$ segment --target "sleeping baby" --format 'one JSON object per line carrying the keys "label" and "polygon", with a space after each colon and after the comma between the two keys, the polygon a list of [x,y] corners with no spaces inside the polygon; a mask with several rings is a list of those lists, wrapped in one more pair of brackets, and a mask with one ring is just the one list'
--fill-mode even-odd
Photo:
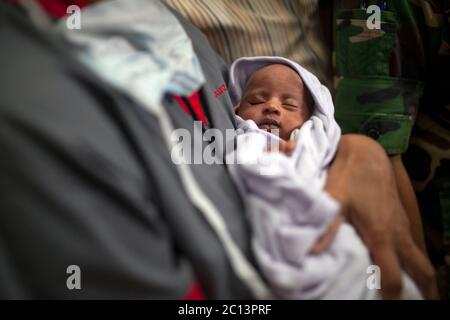
{"label": "sleeping baby", "polygon": [[[232,64],[230,72],[230,94],[234,103],[238,126],[237,149],[226,156],[230,172],[248,203],[253,232],[252,247],[259,266],[276,296],[285,299],[377,299],[381,297],[378,286],[369,283],[371,272],[374,268],[368,250],[352,226],[345,222],[340,225],[331,245],[323,252],[313,253],[312,249],[315,244],[340,214],[340,205],[324,189],[328,168],[336,153],[341,131],[334,118],[334,106],[328,89],[320,83],[315,76],[294,62],[280,57],[239,58]],[[421,295],[412,280],[404,272],[402,299],[422,299]],[[293,152],[288,155],[281,152],[268,152],[268,147],[282,140],[296,144]]]}

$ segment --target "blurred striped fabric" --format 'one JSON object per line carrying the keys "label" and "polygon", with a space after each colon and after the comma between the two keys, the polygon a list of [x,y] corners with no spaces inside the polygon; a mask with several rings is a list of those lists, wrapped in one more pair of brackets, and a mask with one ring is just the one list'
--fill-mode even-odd
{"label": "blurred striped fabric", "polygon": [[316,75],[322,83],[329,85],[330,64],[328,52],[323,42],[318,10],[318,0],[165,0],[165,2],[186,17],[204,33],[212,46],[224,59],[229,64],[236,59],[243,56],[261,56],[268,55],[283,56],[298,63]]}

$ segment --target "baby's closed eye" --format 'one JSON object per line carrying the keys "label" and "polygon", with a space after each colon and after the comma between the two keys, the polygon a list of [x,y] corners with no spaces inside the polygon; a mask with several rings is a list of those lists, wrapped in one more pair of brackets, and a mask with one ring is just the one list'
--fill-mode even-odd
{"label": "baby's closed eye", "polygon": [[266,101],[263,97],[257,96],[252,96],[254,97],[250,97],[246,99],[246,102],[252,105],[256,105],[261,104],[266,102]]}
{"label": "baby's closed eye", "polygon": [[283,105],[289,108],[293,108],[297,109],[301,108],[301,103],[297,102],[299,101],[288,99],[290,100],[287,100],[283,101]]}

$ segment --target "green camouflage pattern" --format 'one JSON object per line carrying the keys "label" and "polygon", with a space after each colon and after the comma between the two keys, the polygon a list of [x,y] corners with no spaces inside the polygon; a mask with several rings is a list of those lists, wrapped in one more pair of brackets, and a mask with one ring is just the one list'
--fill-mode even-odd
{"label": "green camouflage pattern", "polygon": [[[449,0],[402,0],[380,1],[334,0],[334,43],[333,64],[335,69],[336,99],[336,118],[345,133],[361,133],[376,139],[390,155],[403,154],[403,160],[414,185],[422,215],[428,252],[438,272],[441,297],[449,297],[450,265],[450,34],[450,13]],[[369,31],[366,22],[369,15],[362,8],[373,4],[387,6],[381,13],[381,29]]]}
{"label": "green camouflage pattern", "polygon": [[442,297],[450,298],[450,180],[450,125],[443,126],[432,117],[420,111],[412,133],[409,148],[403,156],[403,160],[414,186],[421,210],[428,253],[436,268]]}
{"label": "green camouflage pattern", "polygon": [[415,113],[418,108],[418,104],[423,90],[423,83],[416,81],[409,81],[405,79],[391,79],[387,77],[365,77],[360,79],[348,77],[341,80],[337,91],[336,100],[336,118],[344,133],[361,133],[369,136],[381,143],[389,154],[396,154],[404,152],[408,146],[410,134],[413,126]]}

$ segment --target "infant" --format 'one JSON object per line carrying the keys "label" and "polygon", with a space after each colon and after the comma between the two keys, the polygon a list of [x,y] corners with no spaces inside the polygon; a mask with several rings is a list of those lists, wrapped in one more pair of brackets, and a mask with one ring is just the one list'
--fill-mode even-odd
{"label": "infant", "polygon": [[[253,228],[252,246],[256,259],[276,297],[288,299],[379,299],[380,274],[371,274],[378,270],[372,263],[368,250],[352,226],[346,222],[340,225],[332,243],[324,252],[313,254],[310,250],[340,213],[340,204],[329,195],[324,189],[328,168],[336,153],[341,131],[334,118],[334,106],[328,89],[321,84],[315,76],[294,62],[280,57],[239,58],[232,64],[230,72],[230,94],[235,106],[238,128],[242,132],[237,136],[238,148],[226,159],[237,159],[237,165],[230,165],[230,172],[248,203],[250,218]],[[267,152],[268,143],[281,140],[294,140],[296,147],[291,155]],[[422,299],[421,295],[412,280],[404,272],[402,299]],[[271,174],[261,174],[261,166],[270,169]],[[259,158],[256,162],[246,163],[248,157]]]}

